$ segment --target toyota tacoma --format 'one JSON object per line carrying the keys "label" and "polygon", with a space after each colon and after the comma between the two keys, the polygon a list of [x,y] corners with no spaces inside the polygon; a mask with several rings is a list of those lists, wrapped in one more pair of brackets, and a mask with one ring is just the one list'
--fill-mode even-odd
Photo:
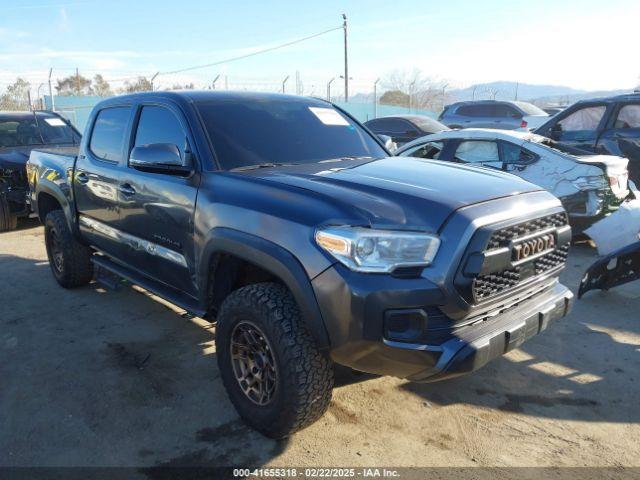
{"label": "toyota tacoma", "polygon": [[234,406],[248,424],[270,437],[283,438],[319,419],[326,410],[332,395],[334,362],[360,371],[400,377],[419,382],[445,379],[472,371],[520,345],[569,312],[574,295],[557,280],[567,256],[572,233],[560,201],[543,189],[507,173],[416,158],[390,158],[381,141],[344,111],[323,100],[275,94],[184,91],[137,94],[104,99],[92,111],[79,150],[35,150],[27,166],[32,203],[45,227],[45,242],[51,270],[58,283],[67,289],[88,284],[96,271],[117,274],[198,316],[216,321],[216,354],[222,380]]}

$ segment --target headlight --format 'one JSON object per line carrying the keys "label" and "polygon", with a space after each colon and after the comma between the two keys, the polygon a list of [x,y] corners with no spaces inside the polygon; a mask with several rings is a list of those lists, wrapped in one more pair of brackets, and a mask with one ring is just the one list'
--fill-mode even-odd
{"label": "headlight", "polygon": [[601,176],[586,176],[584,177],[579,177],[572,181],[573,185],[581,190],[592,189],[599,189],[604,188],[607,184],[606,180]]}
{"label": "headlight", "polygon": [[380,230],[358,227],[348,227],[330,227],[316,231],[315,238],[317,244],[346,266],[355,271],[388,273],[400,267],[421,266],[427,266],[431,264],[437,252],[440,242],[439,238],[428,233]]}

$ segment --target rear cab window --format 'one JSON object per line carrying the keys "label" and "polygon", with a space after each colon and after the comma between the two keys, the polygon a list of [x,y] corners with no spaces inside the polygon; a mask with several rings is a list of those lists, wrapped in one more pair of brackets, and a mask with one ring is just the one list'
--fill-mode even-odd
{"label": "rear cab window", "polygon": [[93,127],[89,144],[89,149],[94,156],[101,160],[117,163],[122,160],[124,143],[127,133],[128,124],[131,110],[127,105],[126,107],[107,107],[98,112]]}

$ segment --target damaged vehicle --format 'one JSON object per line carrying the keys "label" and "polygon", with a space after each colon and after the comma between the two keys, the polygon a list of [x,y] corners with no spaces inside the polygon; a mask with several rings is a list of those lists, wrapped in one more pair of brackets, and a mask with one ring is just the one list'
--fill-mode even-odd
{"label": "damaged vehicle", "polygon": [[540,186],[551,192],[561,200],[568,213],[575,233],[580,232],[618,207],[629,195],[628,185],[627,158],[606,155],[596,155],[563,145],[533,133],[490,129],[466,129],[449,131],[421,138],[404,146],[397,151],[395,155],[441,160],[493,168],[511,173]]}
{"label": "damaged vehicle", "polygon": [[629,179],[640,185],[640,92],[634,93],[605,98],[580,101],[559,113],[535,130],[536,133],[569,146],[575,147],[595,153],[622,156],[629,159]]}
{"label": "damaged vehicle", "polygon": [[606,291],[614,287],[640,279],[640,241],[623,247],[599,259],[587,269],[579,287],[578,298],[580,298],[588,291],[598,289]]}
{"label": "damaged vehicle", "polygon": [[37,112],[0,112],[0,232],[16,229],[18,218],[25,217],[30,214],[30,208],[27,202],[28,185],[25,166],[31,151],[34,147],[75,145],[79,144],[80,134],[62,117],[55,113],[41,111]]}

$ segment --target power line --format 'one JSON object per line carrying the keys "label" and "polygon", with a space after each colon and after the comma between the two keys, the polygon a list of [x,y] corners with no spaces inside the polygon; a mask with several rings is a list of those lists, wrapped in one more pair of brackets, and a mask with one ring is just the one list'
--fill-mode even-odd
{"label": "power line", "polygon": [[247,54],[230,58],[223,60],[211,63],[170,71],[160,72],[160,75],[164,75],[180,73],[219,65],[235,61],[265,53],[296,44],[343,28],[342,24],[341,26],[333,28],[314,34],[278,45]]}

